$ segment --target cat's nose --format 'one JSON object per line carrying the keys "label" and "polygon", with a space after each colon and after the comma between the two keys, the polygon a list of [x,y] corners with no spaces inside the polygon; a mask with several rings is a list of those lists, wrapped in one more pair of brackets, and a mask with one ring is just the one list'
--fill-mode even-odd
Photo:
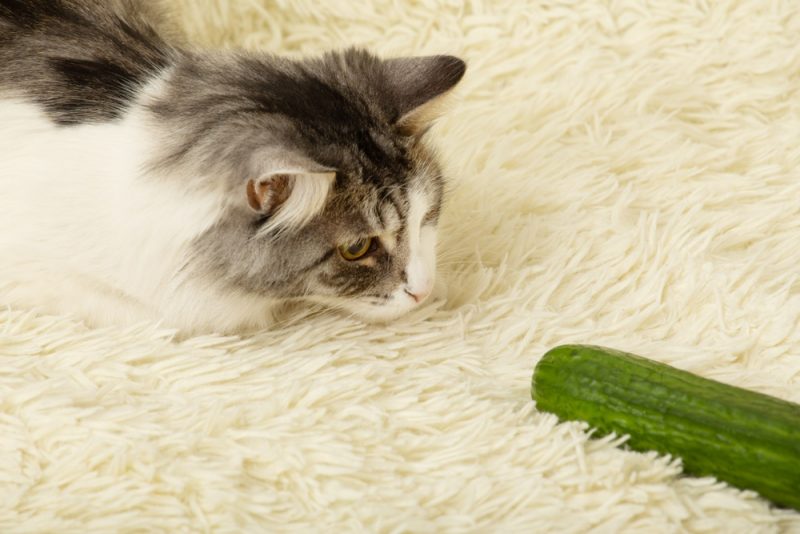
{"label": "cat's nose", "polygon": [[414,299],[416,303],[420,303],[426,299],[429,295],[430,291],[420,293],[416,293],[411,291],[407,288],[406,287],[405,291],[410,297]]}

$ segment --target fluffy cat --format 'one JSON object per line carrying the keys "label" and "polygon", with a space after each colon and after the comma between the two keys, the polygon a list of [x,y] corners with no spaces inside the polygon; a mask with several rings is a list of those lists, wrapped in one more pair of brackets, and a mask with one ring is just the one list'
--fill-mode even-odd
{"label": "fluffy cat", "polygon": [[0,0],[0,302],[79,317],[92,325],[123,324],[153,319],[186,332],[213,331],[233,332],[268,326],[275,304],[298,298],[344,309],[367,320],[389,320],[414,308],[428,296],[434,282],[436,227],[443,196],[443,175],[423,139],[436,105],[464,76],[465,63],[451,56],[385,59],[354,49],[298,61],[263,54],[197,51],[172,44],[156,31],[141,3],[133,0]]}

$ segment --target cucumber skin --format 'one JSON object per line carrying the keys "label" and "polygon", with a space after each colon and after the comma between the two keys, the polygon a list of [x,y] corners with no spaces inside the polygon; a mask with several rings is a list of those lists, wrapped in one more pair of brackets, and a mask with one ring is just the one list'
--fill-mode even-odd
{"label": "cucumber skin", "polygon": [[548,351],[537,364],[533,374],[531,394],[539,410],[553,413],[563,420],[585,421],[597,430],[597,437],[612,433],[629,435],[628,447],[642,452],[651,450],[682,458],[685,473],[699,476],[713,476],[739,488],[754,490],[779,505],[800,510],[800,405],[700,377],[664,364],[612,349],[585,345],[563,345]]}

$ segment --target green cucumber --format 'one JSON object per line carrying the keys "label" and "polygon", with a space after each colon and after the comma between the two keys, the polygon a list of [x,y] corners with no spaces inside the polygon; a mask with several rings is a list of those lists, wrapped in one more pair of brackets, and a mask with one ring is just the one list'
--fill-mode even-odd
{"label": "green cucumber", "polygon": [[695,476],[713,476],[739,488],[754,490],[779,505],[800,510],[800,405],[699,377],[691,373],[620,351],[595,346],[565,345],[549,350],[537,364],[532,378],[532,396],[539,410],[553,413],[563,420],[585,421],[595,428],[597,437],[608,434],[629,435],[628,446],[637,451],[654,451],[682,458],[684,471]]}

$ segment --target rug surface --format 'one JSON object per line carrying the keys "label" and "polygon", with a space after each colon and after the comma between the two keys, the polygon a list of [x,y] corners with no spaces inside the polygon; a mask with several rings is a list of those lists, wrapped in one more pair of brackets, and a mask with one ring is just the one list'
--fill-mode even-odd
{"label": "rug surface", "polygon": [[154,326],[96,331],[69,320],[8,308],[0,310],[0,532],[577,532],[800,532],[800,514],[771,508],[755,495],[706,479],[680,477],[675,461],[621,450],[611,440],[591,441],[580,424],[558,424],[553,416],[537,413],[528,393],[532,368],[545,349],[567,341],[602,344],[638,353],[714,379],[800,402],[800,8],[794,0],[491,0],[328,0],[165,0],[189,38],[204,46],[237,46],[298,55],[358,43],[386,55],[451,52],[467,59],[470,69],[448,113],[431,136],[445,161],[452,186],[442,224],[438,299],[418,313],[381,328],[336,315],[300,312],[272,331],[248,338],[203,337],[180,340]]}

